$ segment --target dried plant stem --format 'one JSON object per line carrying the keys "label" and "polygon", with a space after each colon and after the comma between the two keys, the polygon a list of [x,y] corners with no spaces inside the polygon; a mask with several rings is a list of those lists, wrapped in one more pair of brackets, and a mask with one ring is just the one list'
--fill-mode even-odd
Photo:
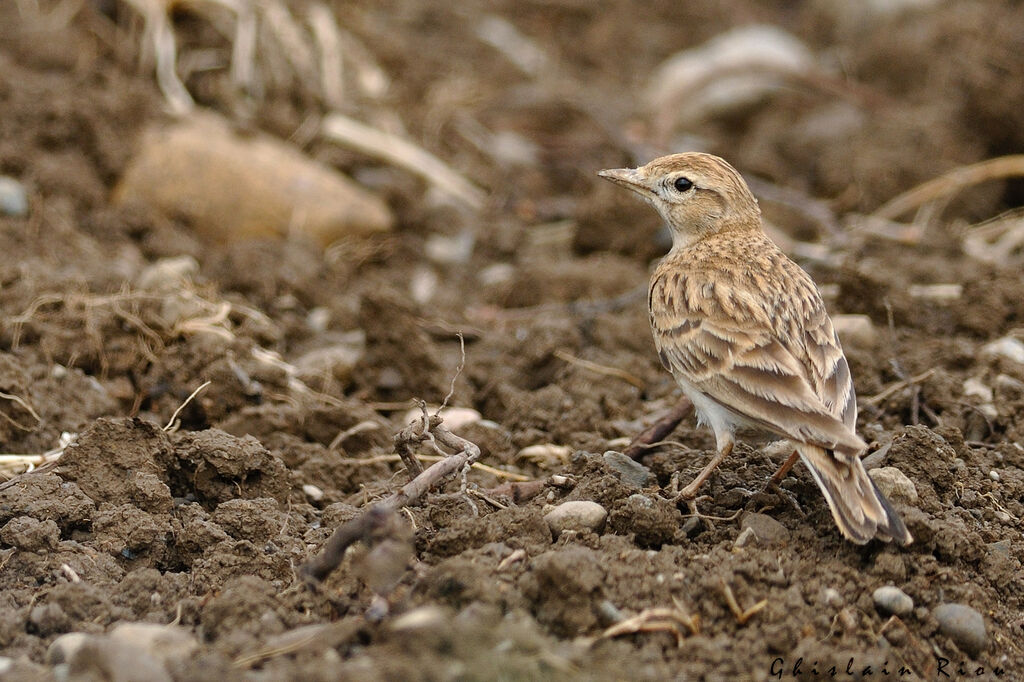
{"label": "dried plant stem", "polygon": [[175,409],[166,425],[163,427],[163,431],[167,432],[171,432],[180,413],[197,395],[212,383],[211,381],[207,380],[198,387]]}
{"label": "dried plant stem", "polygon": [[577,357],[563,350],[556,350],[554,353],[555,356],[569,363],[599,374],[615,377],[623,380],[637,388],[643,390],[645,386],[644,382],[635,376],[625,371],[618,368],[603,365]]}
{"label": "dried plant stem", "polygon": [[919,383],[930,377],[936,370],[932,368],[918,375],[899,381],[888,387],[876,395],[865,398],[862,402],[866,405],[877,405],[899,391],[905,388]]}
{"label": "dried plant stem", "polygon": [[340,564],[348,547],[384,525],[393,514],[403,507],[415,503],[429,491],[442,485],[470,467],[480,455],[480,447],[455,435],[443,426],[441,416],[429,415],[421,402],[425,418],[402,429],[396,437],[396,450],[401,443],[410,445],[428,442],[443,455],[439,445],[455,451],[424,470],[398,491],[382,501],[370,507],[367,511],[338,528],[325,544],[320,554],[309,561],[299,570],[302,576],[320,582]]}
{"label": "dried plant stem", "polygon": [[971,165],[959,167],[897,196],[876,210],[873,216],[888,220],[892,220],[931,201],[949,197],[969,187],[986,181],[1016,176],[1024,176],[1024,155],[1010,155],[987,160]]}
{"label": "dried plant stem", "polygon": [[415,174],[445,193],[475,210],[482,208],[485,197],[484,192],[435,156],[404,138],[377,129],[333,111],[326,116],[321,125],[321,133],[326,139],[382,160]]}
{"label": "dried plant stem", "polygon": [[663,415],[653,424],[636,436],[625,450],[623,454],[633,459],[637,459],[645,453],[652,444],[660,442],[677,427],[679,423],[693,411],[694,407],[691,401],[684,396],[676,405]]}

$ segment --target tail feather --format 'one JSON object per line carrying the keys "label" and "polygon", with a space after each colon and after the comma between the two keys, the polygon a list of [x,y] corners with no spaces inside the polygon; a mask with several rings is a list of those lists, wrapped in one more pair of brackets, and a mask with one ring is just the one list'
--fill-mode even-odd
{"label": "tail feather", "polygon": [[859,458],[842,456],[818,447],[800,444],[798,449],[801,459],[808,468],[825,497],[837,526],[846,537],[858,544],[864,544],[876,536],[885,541],[893,540],[902,545],[910,544],[913,539],[899,515],[867,474]]}

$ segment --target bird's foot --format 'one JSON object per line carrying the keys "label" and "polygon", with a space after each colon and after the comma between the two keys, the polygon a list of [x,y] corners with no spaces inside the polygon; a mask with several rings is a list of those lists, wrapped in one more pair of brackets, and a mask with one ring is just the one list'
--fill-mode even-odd
{"label": "bird's foot", "polygon": [[[779,500],[785,505],[790,507],[802,517],[806,516],[801,507],[795,495],[789,491],[784,489],[772,478],[758,491],[750,496],[748,503],[756,501],[764,501],[766,498]],[[769,504],[765,506],[773,506]]]}

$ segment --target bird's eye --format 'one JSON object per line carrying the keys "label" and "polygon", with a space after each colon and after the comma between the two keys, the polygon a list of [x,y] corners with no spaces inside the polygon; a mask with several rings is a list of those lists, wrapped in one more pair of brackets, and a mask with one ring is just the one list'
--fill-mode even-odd
{"label": "bird's eye", "polygon": [[691,180],[685,177],[679,177],[674,181],[673,185],[676,190],[680,192],[685,192],[693,188],[694,184]]}

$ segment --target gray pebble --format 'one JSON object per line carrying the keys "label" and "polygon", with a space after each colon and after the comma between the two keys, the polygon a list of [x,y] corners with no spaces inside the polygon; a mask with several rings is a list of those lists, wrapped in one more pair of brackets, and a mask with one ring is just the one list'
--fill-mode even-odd
{"label": "gray pebble", "polygon": [[66,663],[75,655],[91,635],[79,632],[71,632],[60,636],[53,640],[47,650],[45,661],[51,665]]}
{"label": "gray pebble", "polygon": [[869,475],[879,489],[890,501],[914,504],[918,501],[918,495],[915,484],[901,471],[895,467],[881,467],[870,471]]}
{"label": "gray pebble", "polygon": [[28,202],[26,190],[21,183],[13,178],[6,176],[0,176],[0,214],[15,217],[22,217],[28,214]]}
{"label": "gray pebble", "polygon": [[180,660],[184,661],[193,655],[199,647],[199,643],[192,634],[183,628],[172,625],[142,622],[125,622],[117,625],[109,633],[110,638],[146,652],[161,662]]}
{"label": "gray pebble", "polygon": [[607,510],[598,503],[591,501],[570,501],[557,506],[544,517],[554,537],[558,537],[564,530],[587,531],[599,532],[603,526],[608,514]]}
{"label": "gray pebble", "polygon": [[764,545],[779,544],[785,544],[790,536],[790,532],[783,524],[771,517],[761,513],[747,513],[741,519],[741,532],[751,528],[759,543]]}
{"label": "gray pebble", "polygon": [[651,481],[654,475],[648,468],[619,452],[613,451],[606,451],[603,456],[605,463],[612,469],[623,483],[639,488],[645,488]]}
{"label": "gray pebble", "polygon": [[880,587],[874,591],[872,597],[875,605],[879,612],[903,617],[908,615],[913,611],[914,605],[913,599],[900,589],[894,586],[889,585]]}
{"label": "gray pebble", "polygon": [[952,639],[961,650],[975,658],[987,647],[987,635],[983,617],[978,611],[966,605],[955,603],[947,603],[939,605],[934,611],[934,615],[939,624],[941,631]]}

